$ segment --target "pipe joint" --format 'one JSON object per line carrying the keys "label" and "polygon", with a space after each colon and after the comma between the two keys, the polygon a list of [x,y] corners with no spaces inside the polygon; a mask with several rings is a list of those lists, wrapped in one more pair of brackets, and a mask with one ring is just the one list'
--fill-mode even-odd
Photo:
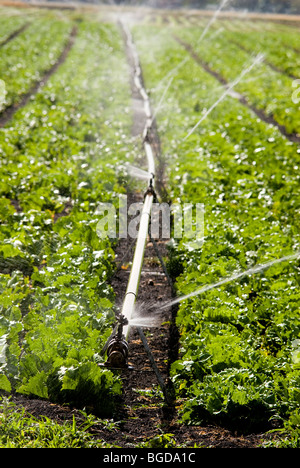
{"label": "pipe joint", "polygon": [[128,325],[128,319],[122,314],[117,317],[118,325],[116,334],[111,337],[107,346],[107,361],[105,362],[105,366],[111,368],[128,368],[128,363],[127,361],[128,357],[128,344],[123,334],[123,327]]}
{"label": "pipe joint", "polygon": [[153,180],[154,176],[150,179],[150,183],[144,195],[144,200],[148,195],[152,195],[155,203],[157,200],[157,196],[153,186]]}

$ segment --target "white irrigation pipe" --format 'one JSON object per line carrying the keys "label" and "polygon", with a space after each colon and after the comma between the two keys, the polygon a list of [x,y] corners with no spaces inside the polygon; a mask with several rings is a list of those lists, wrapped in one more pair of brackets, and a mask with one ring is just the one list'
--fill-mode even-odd
{"label": "white irrigation pipe", "polygon": [[[154,199],[154,190],[147,190],[144,201],[140,222],[139,229],[131,271],[124,299],[121,314],[127,319],[128,324],[123,327],[123,333],[127,341],[130,331],[130,320],[132,319],[139,285],[145,250],[151,214],[151,210]],[[130,32],[126,25],[122,24],[127,40],[127,44],[134,61],[134,82],[144,102],[144,108],[146,119],[146,125],[143,133],[144,141],[143,142],[148,164],[148,172],[151,174],[150,185],[154,187],[155,165],[153,151],[151,145],[147,140],[147,133],[151,126],[153,120],[149,98],[146,91],[143,86],[141,70],[137,52]]]}
{"label": "white irrigation pipe", "polygon": [[140,224],[131,271],[124,299],[121,313],[128,321],[128,325],[124,325],[123,331],[126,341],[128,337],[130,329],[130,321],[133,316],[134,308],[138,290],[142,267],[144,256],[144,254],[148,233],[149,222],[151,214],[151,209],[153,201],[153,194],[147,194],[144,201]]}

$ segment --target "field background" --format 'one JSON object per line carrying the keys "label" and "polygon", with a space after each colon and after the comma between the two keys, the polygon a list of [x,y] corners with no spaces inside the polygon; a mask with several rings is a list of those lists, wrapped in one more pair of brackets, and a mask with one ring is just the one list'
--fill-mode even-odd
{"label": "field background", "polygon": [[[241,447],[276,446],[299,447],[300,357],[299,278],[300,222],[299,150],[300,132],[300,16],[223,12],[207,27],[215,12],[86,5],[0,3],[0,155],[1,159],[0,202],[0,390],[3,397],[0,416],[0,447],[69,445],[107,447]],[[125,376],[102,367],[104,358],[100,353],[113,328],[115,308],[122,299],[130,267],[130,245],[97,236],[97,207],[100,202],[118,203],[120,194],[128,194],[134,202],[142,198],[144,185],[126,176],[125,162],[146,168],[130,70],[120,21],[129,26],[139,55],[145,85],[151,100],[160,147],[157,161],[160,172],[160,200],[170,203],[203,203],[205,207],[204,243],[201,249],[193,249],[188,238],[161,242],[160,248],[178,297],[187,294],[258,265],[274,261],[274,265],[239,281],[231,281],[180,303],[160,328],[146,331],[161,372],[176,396],[172,408],[164,406],[163,396],[136,334],[130,342],[130,359],[137,370]],[[149,245],[139,301],[167,301],[173,296],[160,270],[158,255]],[[253,62],[259,53],[264,57],[253,67]],[[296,258],[280,262],[281,258],[292,255]],[[36,430],[47,435],[38,439]],[[240,77],[233,90],[229,87]]]}

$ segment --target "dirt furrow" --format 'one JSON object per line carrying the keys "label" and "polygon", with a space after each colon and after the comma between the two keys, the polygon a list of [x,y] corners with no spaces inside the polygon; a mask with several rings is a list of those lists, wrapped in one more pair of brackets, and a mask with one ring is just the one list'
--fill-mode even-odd
{"label": "dirt furrow", "polygon": [[[128,415],[123,429],[127,434],[137,430],[136,437],[142,436],[141,427],[144,427],[146,432],[145,436],[151,432],[151,425],[155,434],[165,417],[165,412],[161,395],[154,405],[157,410],[153,410],[153,402],[148,402],[147,409],[141,404],[141,400],[147,401],[144,394],[151,394],[158,385],[158,380],[150,361],[137,329],[132,328],[128,341],[129,349],[129,363],[133,369],[123,371],[122,376],[124,387],[123,411]],[[146,247],[137,300],[137,304],[146,311],[150,304],[172,298],[173,291],[164,272],[153,243],[149,240]],[[143,330],[159,372],[165,383],[169,384],[168,373],[170,364],[169,360],[170,338],[169,326],[167,324],[159,327]],[[134,69],[135,63],[132,51],[128,45],[124,29],[120,26],[121,33],[123,38],[125,53],[127,58],[132,98],[133,121],[132,134],[136,136],[140,135],[142,144],[143,133],[146,123],[146,118],[144,108],[144,101],[135,83],[134,76]],[[120,306],[124,297],[130,273],[130,267],[122,265],[122,261],[132,260],[135,243],[133,239],[128,237],[119,241],[116,251],[117,259],[121,259],[118,265],[118,269],[112,282]],[[149,137],[156,159],[156,164],[161,168],[157,179],[162,180],[162,167],[160,163],[160,145],[155,121],[153,121]],[[167,249],[166,244],[168,240],[158,241],[155,246],[159,251],[159,256],[167,257]],[[135,202],[143,203],[143,194],[138,193],[128,193],[128,204]],[[161,321],[166,320],[171,320],[171,310],[161,317]],[[158,191],[165,188],[156,180]],[[136,428],[132,424],[137,417],[139,422]]]}
{"label": "dirt furrow", "polygon": [[[228,431],[218,427],[204,427],[186,426],[181,423],[178,411],[179,402],[174,401],[173,405],[165,401],[159,387],[157,379],[139,335],[136,329],[132,328],[128,341],[129,349],[129,362],[131,369],[122,371],[121,376],[123,383],[123,394],[119,413],[115,418],[120,420],[119,428],[113,433],[108,434],[100,429],[99,436],[109,443],[116,443],[123,448],[137,447],[165,434],[172,440],[176,447],[195,446],[227,448],[252,448],[258,446],[260,439],[258,435],[250,436],[246,438],[233,435]],[[154,245],[149,238],[146,248],[137,302],[147,311],[148,304],[163,302],[174,297],[174,291],[168,278],[164,273],[159,257],[166,258],[168,254],[167,249],[167,240],[160,240]],[[163,320],[168,320],[159,327],[144,330],[152,355],[170,393],[173,389],[169,376],[170,367],[178,355],[178,331],[175,324],[177,310],[167,310]],[[120,305],[124,296],[130,272],[130,268],[124,260],[130,258],[129,252],[133,251],[132,241],[128,238],[119,241],[116,250],[118,269],[112,281],[112,285],[116,294],[117,301]],[[131,76],[132,92],[134,100],[134,112],[141,116],[142,111],[137,106],[137,102],[141,107],[143,103],[138,96],[134,87],[134,83]],[[143,200],[142,194],[130,193],[127,198],[130,203]],[[126,49],[129,66],[132,74],[132,58]],[[137,129],[133,127],[133,133],[137,134]]]}
{"label": "dirt furrow", "polygon": [[31,22],[28,22],[16,30],[11,33],[4,41],[0,43],[0,47],[2,47],[18,36],[20,34],[26,30],[29,27],[30,23]]}

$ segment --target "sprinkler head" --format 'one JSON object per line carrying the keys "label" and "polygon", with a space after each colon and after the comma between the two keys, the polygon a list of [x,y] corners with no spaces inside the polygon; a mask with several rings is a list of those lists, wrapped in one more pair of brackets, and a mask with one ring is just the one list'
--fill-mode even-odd
{"label": "sprinkler head", "polygon": [[153,181],[154,175],[150,180],[149,186],[148,187],[144,195],[144,199],[147,197],[145,196],[152,195],[154,198],[155,203],[157,200],[157,196],[153,186]]}
{"label": "sprinkler head", "polygon": [[128,356],[128,344],[124,338],[119,339],[118,336],[114,336],[110,342],[107,349],[107,360],[105,363],[105,367],[116,368],[127,368],[128,366],[127,360]]}
{"label": "sprinkler head", "polygon": [[105,366],[111,368],[128,368],[128,365],[127,361],[128,357],[128,344],[123,334],[123,326],[128,324],[128,320],[122,315],[117,318],[118,324],[117,332],[110,339],[107,345],[107,361],[105,362]]}

